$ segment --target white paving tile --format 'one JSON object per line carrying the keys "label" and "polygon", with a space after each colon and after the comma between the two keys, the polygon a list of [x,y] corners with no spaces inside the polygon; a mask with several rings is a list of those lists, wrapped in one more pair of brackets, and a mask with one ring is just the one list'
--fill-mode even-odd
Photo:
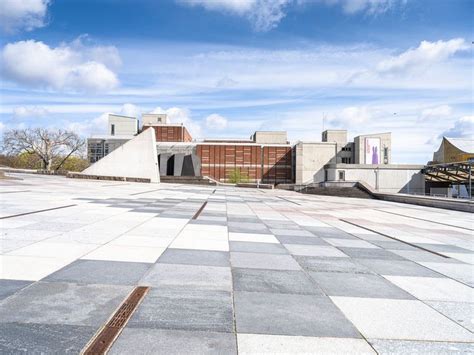
{"label": "white paving tile", "polygon": [[376,354],[369,344],[363,339],[340,338],[322,337],[288,336],[278,335],[243,334],[237,334],[239,354]]}
{"label": "white paving tile", "polygon": [[333,301],[366,338],[394,339],[409,340],[454,341],[460,341],[465,342],[474,341],[474,335],[470,332],[447,318],[420,301],[414,300],[404,300],[345,297],[330,297]]}
{"label": "white paving tile", "polygon": [[341,251],[334,247],[330,246],[307,245],[297,244],[283,244],[288,249],[291,254],[303,256],[309,256],[332,257],[349,257]]}
{"label": "white paving tile", "polygon": [[448,278],[413,277],[403,276],[389,276],[383,275],[386,279],[415,296],[417,298],[421,300],[444,301],[463,302],[474,303],[474,290],[470,287]]}
{"label": "white paving tile", "polygon": [[72,243],[74,242],[64,243],[52,242],[48,241],[42,241],[31,244],[22,248],[17,249],[6,254],[9,255],[41,257],[58,258],[71,258],[73,259],[78,258],[98,247],[94,244]]}
{"label": "white paving tile", "polygon": [[134,246],[125,246],[108,244],[98,248],[85,256],[81,259],[98,260],[118,261],[133,262],[154,263],[164,251],[165,248],[144,247]]}
{"label": "white paving tile", "polygon": [[67,265],[75,259],[44,258],[46,257],[17,256],[15,255],[0,255],[0,279],[20,280],[37,281],[43,278]]}
{"label": "white paving tile", "polygon": [[229,235],[229,241],[253,242],[272,243],[277,243],[278,245],[279,241],[275,238],[275,236],[271,234],[264,234],[242,233],[234,233],[230,232]]}
{"label": "white paving tile", "polygon": [[367,248],[378,249],[378,247],[377,246],[366,241],[360,240],[347,239],[333,238],[321,238],[323,239],[330,244],[337,247],[344,247],[363,248]]}

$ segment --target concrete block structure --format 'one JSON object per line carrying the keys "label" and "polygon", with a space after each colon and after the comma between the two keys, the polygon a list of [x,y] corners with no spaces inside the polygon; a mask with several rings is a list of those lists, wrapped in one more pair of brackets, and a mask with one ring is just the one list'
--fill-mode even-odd
{"label": "concrete block structure", "polygon": [[153,130],[146,130],[125,143],[83,171],[83,175],[102,176],[146,179],[152,182],[159,182],[160,178],[155,136]]}

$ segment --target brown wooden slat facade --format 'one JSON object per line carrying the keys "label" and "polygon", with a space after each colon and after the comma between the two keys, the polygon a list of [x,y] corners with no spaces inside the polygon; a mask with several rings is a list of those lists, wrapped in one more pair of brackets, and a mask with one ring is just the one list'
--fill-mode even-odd
{"label": "brown wooden slat facade", "polygon": [[240,169],[241,173],[247,175],[250,181],[255,182],[259,180],[264,183],[292,183],[292,151],[291,147],[283,146],[270,146],[230,144],[226,145],[208,144],[197,144],[196,155],[201,158],[201,175],[210,177],[221,182],[226,182],[234,170]]}

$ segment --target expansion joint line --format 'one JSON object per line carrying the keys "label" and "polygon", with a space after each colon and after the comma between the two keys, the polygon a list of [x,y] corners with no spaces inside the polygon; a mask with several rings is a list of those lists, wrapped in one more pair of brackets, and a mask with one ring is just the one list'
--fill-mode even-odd
{"label": "expansion joint line", "polygon": [[0,219],[5,219],[23,216],[33,214],[50,211],[60,209],[67,208],[75,206],[77,206],[77,204],[72,204],[70,205],[62,206],[46,209],[35,211],[22,213],[8,216],[0,217]]}

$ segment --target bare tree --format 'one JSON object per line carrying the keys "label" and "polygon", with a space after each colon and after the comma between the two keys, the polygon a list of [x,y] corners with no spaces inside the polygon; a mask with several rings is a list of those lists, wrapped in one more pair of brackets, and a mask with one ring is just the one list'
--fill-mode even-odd
{"label": "bare tree", "polygon": [[50,130],[43,128],[27,128],[25,129],[12,129],[4,132],[3,139],[3,150],[8,154],[19,154],[25,152],[31,154],[35,154],[41,159],[44,170],[52,171],[52,166],[54,160],[59,162],[54,170],[59,170],[66,160],[71,156],[78,153],[85,145],[85,141],[75,133],[67,130]]}

